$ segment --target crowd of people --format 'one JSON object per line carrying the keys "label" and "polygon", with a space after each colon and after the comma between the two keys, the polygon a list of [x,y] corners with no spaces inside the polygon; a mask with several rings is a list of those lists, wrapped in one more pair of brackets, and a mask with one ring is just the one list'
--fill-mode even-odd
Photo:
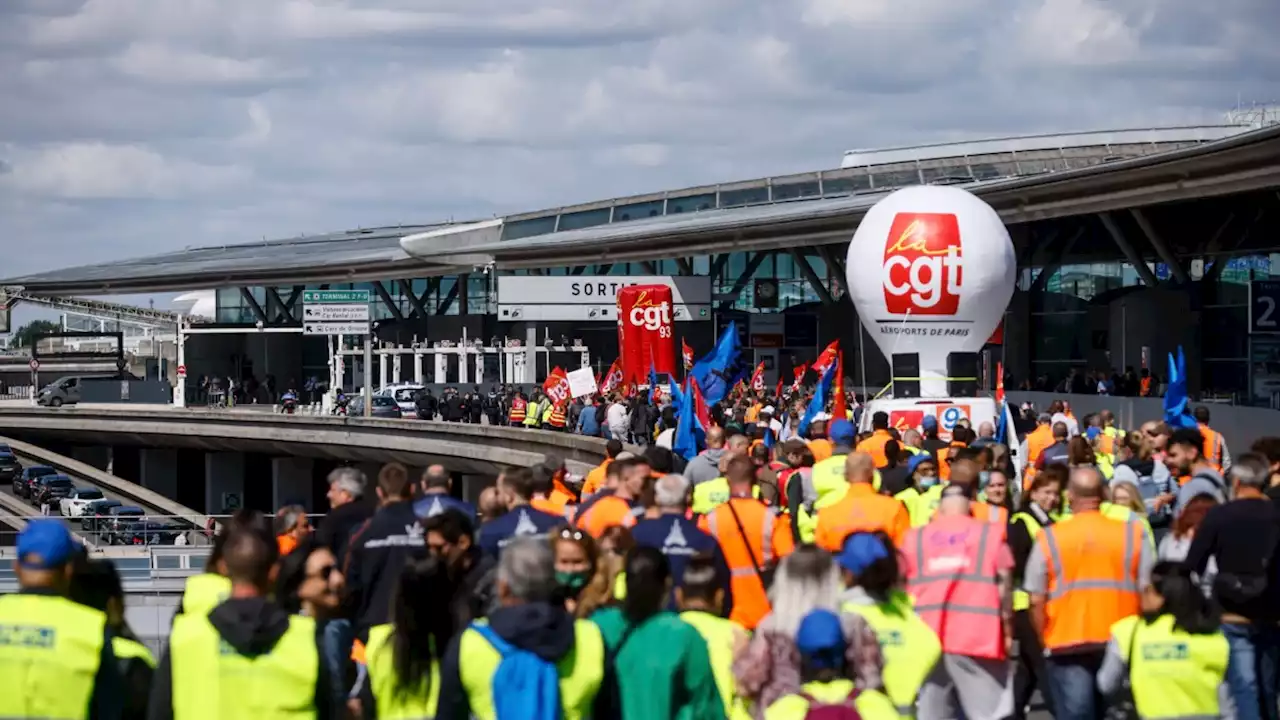
{"label": "crowd of people", "polygon": [[748,393],[718,408],[703,452],[687,462],[663,446],[661,413],[642,450],[610,438],[603,464],[578,478],[557,458],[505,472],[471,504],[440,465],[413,479],[401,464],[387,464],[372,482],[354,467],[330,475],[330,512],[313,528],[299,507],[284,508],[272,519],[243,510],[218,530],[205,573],[190,578],[165,651],[153,659],[125,623],[119,579],[110,563],[87,559],[60,522],[34,520],[19,537],[15,564],[23,592],[0,600],[0,717],[197,718],[351,717],[522,720],[565,718],[801,720],[805,718],[1027,718],[1037,691],[1054,718],[1276,718],[1280,649],[1280,584],[1273,560],[1280,538],[1280,438],[1267,438],[1233,458],[1204,408],[1195,410],[1199,427],[1170,427],[1157,419],[1125,432],[1108,413],[1076,419],[1065,404],[1021,412],[1023,441],[1012,451],[986,426],[894,428],[877,412],[860,434],[848,417],[817,419],[803,438],[770,432],[782,419]]}

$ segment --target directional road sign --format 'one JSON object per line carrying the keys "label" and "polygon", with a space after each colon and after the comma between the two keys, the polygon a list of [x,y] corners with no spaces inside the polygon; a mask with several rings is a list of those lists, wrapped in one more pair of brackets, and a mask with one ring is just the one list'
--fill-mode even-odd
{"label": "directional road sign", "polygon": [[304,322],[304,335],[368,335],[370,331],[370,326],[368,322]]}
{"label": "directional road sign", "polygon": [[366,290],[317,290],[303,292],[303,317],[304,335],[370,335],[370,293]]}

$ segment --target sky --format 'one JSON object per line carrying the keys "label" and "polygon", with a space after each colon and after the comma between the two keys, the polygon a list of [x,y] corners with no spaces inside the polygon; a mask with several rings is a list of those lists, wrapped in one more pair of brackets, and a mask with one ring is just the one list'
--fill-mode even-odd
{"label": "sky", "polygon": [[1260,0],[696,0],[1,0],[0,16],[0,277],[174,250],[371,226],[474,219],[664,189],[837,167],[844,150],[1042,132],[1220,122],[1235,104],[1280,100],[1280,2]]}

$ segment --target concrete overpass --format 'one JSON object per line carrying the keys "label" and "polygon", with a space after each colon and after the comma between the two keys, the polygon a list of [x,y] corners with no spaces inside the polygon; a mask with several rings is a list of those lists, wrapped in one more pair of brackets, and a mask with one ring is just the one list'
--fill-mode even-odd
{"label": "concrete overpass", "polygon": [[[375,466],[395,460],[413,468],[439,463],[461,476],[464,494],[475,495],[483,484],[506,468],[534,465],[550,454],[565,459],[572,471],[584,472],[605,458],[605,440],[568,434],[483,425],[422,421],[180,409],[163,406],[79,406],[56,409],[13,405],[0,406],[0,434],[35,444],[71,446],[94,466],[105,467],[106,448],[136,450],[137,480],[143,490],[215,513],[223,510],[219,501],[231,493],[238,500],[253,493],[245,485],[257,481],[244,465],[246,454],[270,456],[272,491],[257,504],[278,506],[283,498],[315,498],[312,460]],[[204,463],[178,462],[179,452],[202,452]],[[116,460],[114,474],[130,478],[121,460]],[[204,487],[192,493],[190,486],[202,474]]]}

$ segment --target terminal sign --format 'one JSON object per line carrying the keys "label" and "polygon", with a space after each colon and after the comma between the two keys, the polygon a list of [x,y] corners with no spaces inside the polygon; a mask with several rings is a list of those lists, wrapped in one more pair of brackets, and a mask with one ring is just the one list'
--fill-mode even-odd
{"label": "terminal sign", "polygon": [[303,330],[305,335],[370,335],[370,293],[366,290],[317,290],[303,292]]}

